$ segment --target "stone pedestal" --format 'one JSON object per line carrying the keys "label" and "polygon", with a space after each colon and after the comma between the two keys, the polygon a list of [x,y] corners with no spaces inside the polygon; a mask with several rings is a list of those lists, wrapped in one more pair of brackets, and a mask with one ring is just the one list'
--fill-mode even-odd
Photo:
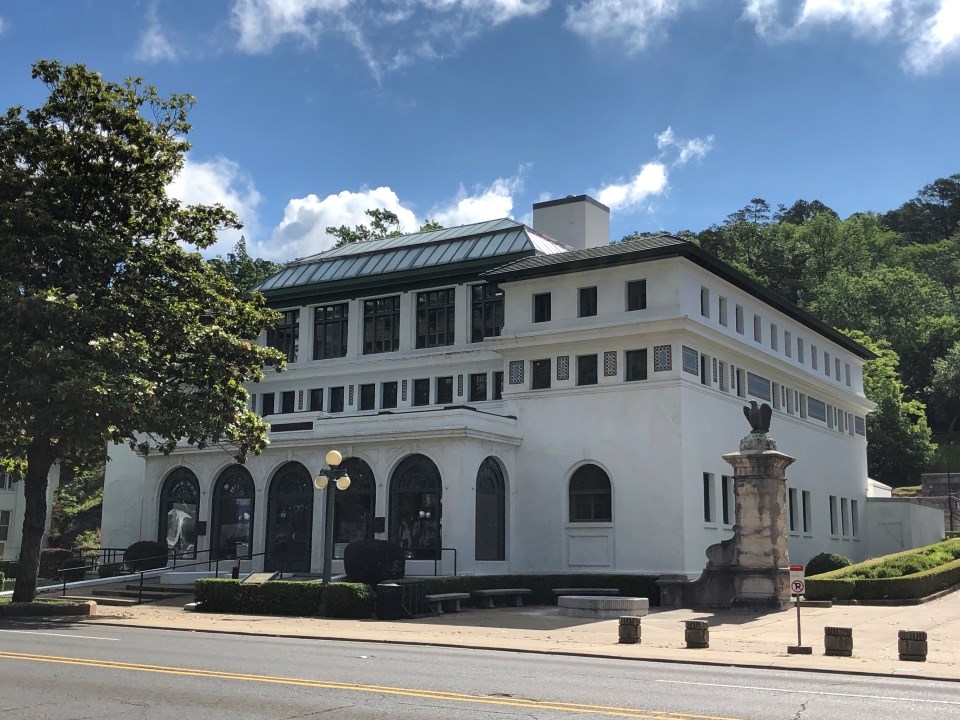
{"label": "stone pedestal", "polygon": [[700,578],[683,589],[684,605],[695,607],[741,608],[757,610],[780,609],[789,602],[788,518],[787,514],[785,470],[795,459],[778,451],[774,440],[765,433],[748,434],[741,442],[740,451],[724,455],[723,459],[733,467],[736,520],[733,537],[707,548],[708,563]]}

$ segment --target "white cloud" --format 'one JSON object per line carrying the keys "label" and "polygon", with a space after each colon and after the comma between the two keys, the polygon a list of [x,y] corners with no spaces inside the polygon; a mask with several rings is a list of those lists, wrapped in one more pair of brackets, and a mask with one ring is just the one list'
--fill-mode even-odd
{"label": "white cloud", "polygon": [[950,56],[960,52],[960,2],[956,0],[804,0],[799,5],[793,0],[745,0],[743,18],[752,23],[760,36],[773,41],[790,41],[807,37],[819,27],[845,28],[855,36],[872,41],[891,40],[904,47],[903,64],[909,71],[920,74],[934,71]]}
{"label": "white cloud", "polygon": [[194,161],[189,155],[181,171],[168,188],[169,194],[186,204],[210,204],[219,203],[236,213],[245,226],[244,230],[221,230],[218,242],[212,247],[203,251],[205,255],[223,254],[231,250],[243,233],[254,237],[259,229],[256,209],[262,199],[250,176],[235,162],[223,157],[217,157],[208,161]]}
{"label": "white cloud", "polygon": [[295,257],[304,257],[332,248],[336,239],[326,233],[326,227],[346,225],[352,227],[361,224],[369,225],[370,219],[364,212],[369,209],[381,208],[396,213],[400,220],[402,232],[413,232],[419,228],[420,222],[411,210],[403,206],[397,194],[389,187],[384,186],[373,189],[366,189],[356,192],[345,190],[321,199],[316,194],[310,194],[305,197],[291,199],[286,206],[283,219],[275,229],[269,244],[262,244],[259,251],[266,257],[288,260]]}
{"label": "white cloud", "polygon": [[476,188],[474,194],[468,196],[462,184],[455,199],[445,206],[434,209],[429,216],[446,227],[450,227],[489,220],[510,217],[513,210],[514,201],[513,196],[522,186],[521,175],[510,178],[498,178],[488,186]]}
{"label": "white cloud", "polygon": [[677,17],[681,11],[691,4],[691,0],[585,0],[578,7],[567,7],[566,27],[576,33],[594,41],[616,38],[624,41],[631,52],[636,52],[645,48],[652,37],[662,35],[666,24]]}
{"label": "white cloud", "polygon": [[0,18],[0,34],[3,34],[7,27],[7,24],[5,20],[1,17]]}
{"label": "white cloud", "polygon": [[241,50],[250,53],[267,53],[286,36],[292,36],[303,41],[315,42],[319,33],[325,26],[325,20],[350,6],[353,0],[236,0],[232,10],[232,24],[239,34],[238,43]]}
{"label": "white cloud", "polygon": [[599,201],[614,211],[630,211],[635,209],[653,196],[660,196],[668,189],[668,174],[666,165],[658,160],[644,164],[641,168],[640,172],[630,179],[607,185],[594,192]]}
{"label": "white cloud", "polygon": [[148,13],[148,25],[141,36],[135,52],[136,59],[147,62],[158,62],[168,60],[175,60],[179,55],[179,50],[168,37],[157,17],[155,7],[151,7]]}
{"label": "white cloud", "polygon": [[676,157],[673,162],[673,166],[681,166],[693,159],[702,159],[713,148],[714,136],[710,135],[702,138],[678,139],[672,128],[668,127],[665,131],[656,135],[657,146],[662,158],[672,151],[676,151]]}

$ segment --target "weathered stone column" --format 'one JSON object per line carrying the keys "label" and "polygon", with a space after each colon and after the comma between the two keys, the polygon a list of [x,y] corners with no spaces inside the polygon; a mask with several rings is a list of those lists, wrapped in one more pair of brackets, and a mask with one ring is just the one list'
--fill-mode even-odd
{"label": "weathered stone column", "polygon": [[733,541],[734,590],[733,607],[770,607],[783,606],[790,598],[789,584],[788,527],[785,472],[787,467],[794,462],[794,458],[777,450],[775,441],[765,433],[752,432],[741,441],[739,452],[727,454],[722,458],[734,468],[736,516]]}

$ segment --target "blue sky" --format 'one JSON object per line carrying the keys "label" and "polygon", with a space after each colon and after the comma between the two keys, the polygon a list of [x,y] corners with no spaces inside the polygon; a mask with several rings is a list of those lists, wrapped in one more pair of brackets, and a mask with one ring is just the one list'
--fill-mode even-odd
{"label": "blue sky", "polygon": [[[613,238],[638,230],[701,230],[757,197],[789,205],[798,198],[822,200],[844,216],[861,210],[891,210],[934,179],[960,172],[957,120],[960,112],[960,0],[336,0],[147,0],[119,3],[106,0],[7,1],[0,5],[0,107],[41,104],[46,88],[29,78],[29,65],[42,57],[84,63],[113,81],[139,74],[163,92],[189,92],[199,100],[191,115],[193,149],[172,191],[186,202],[223,202],[241,215],[252,254],[283,260],[319,252],[330,245],[325,226],[363,222],[363,209],[383,206],[396,212],[411,232],[427,217],[451,225],[508,216],[529,222],[532,202],[587,192],[610,206]],[[227,251],[239,235],[226,233],[213,252]]]}

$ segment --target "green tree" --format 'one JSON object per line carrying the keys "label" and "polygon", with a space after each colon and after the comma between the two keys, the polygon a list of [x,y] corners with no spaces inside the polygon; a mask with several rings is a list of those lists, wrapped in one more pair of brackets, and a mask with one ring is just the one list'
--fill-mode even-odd
{"label": "green tree", "polygon": [[877,357],[864,365],[864,388],[866,396],[876,404],[876,409],[867,416],[868,470],[871,476],[894,487],[919,483],[920,474],[924,472],[932,457],[935,449],[925,415],[925,407],[920,401],[904,399],[904,387],[898,372],[899,358],[885,340],[874,342],[861,331],[846,332],[852,339],[870,349]]}
{"label": "green tree", "polygon": [[208,261],[212,268],[228,280],[240,293],[248,292],[263,282],[281,269],[282,264],[259,258],[253,258],[248,254],[245,237],[241,237],[233,251],[228,253],[226,259],[218,256]]}
{"label": "green tree", "polygon": [[[396,214],[391,211],[383,209],[369,209],[364,212],[371,220],[370,225],[360,224],[351,228],[345,225],[339,227],[327,226],[326,233],[338,239],[333,247],[341,247],[348,244],[403,235],[399,218]],[[422,232],[444,229],[444,226],[432,219],[427,219],[418,230]]]}
{"label": "green tree", "polygon": [[956,430],[957,422],[960,417],[960,342],[956,342],[943,356],[934,360],[931,386],[933,402],[947,419],[947,430],[952,433]]}
{"label": "green tree", "polygon": [[209,247],[222,227],[240,227],[235,214],[221,206],[184,205],[167,194],[167,186],[183,166],[191,96],[163,97],[137,77],[118,85],[83,67],[42,60],[33,66],[32,76],[47,85],[49,96],[39,108],[11,107],[0,119],[0,310],[0,457],[22,474],[26,499],[21,553],[14,600],[31,601],[35,594],[48,474],[54,463],[75,465],[95,461],[109,442],[126,442],[140,452],[171,452],[182,438],[199,447],[221,443],[240,459],[264,449],[268,426],[250,410],[243,383],[262,379],[264,366],[283,367],[280,353],[248,342],[277,320],[258,294],[246,300],[197,253],[182,246]]}
{"label": "green tree", "polygon": [[940,178],[922,188],[916,197],[905,203],[899,208],[884,215],[883,220],[887,227],[902,234],[907,243],[934,243],[954,235],[960,227],[960,174],[955,174],[945,178]]}

